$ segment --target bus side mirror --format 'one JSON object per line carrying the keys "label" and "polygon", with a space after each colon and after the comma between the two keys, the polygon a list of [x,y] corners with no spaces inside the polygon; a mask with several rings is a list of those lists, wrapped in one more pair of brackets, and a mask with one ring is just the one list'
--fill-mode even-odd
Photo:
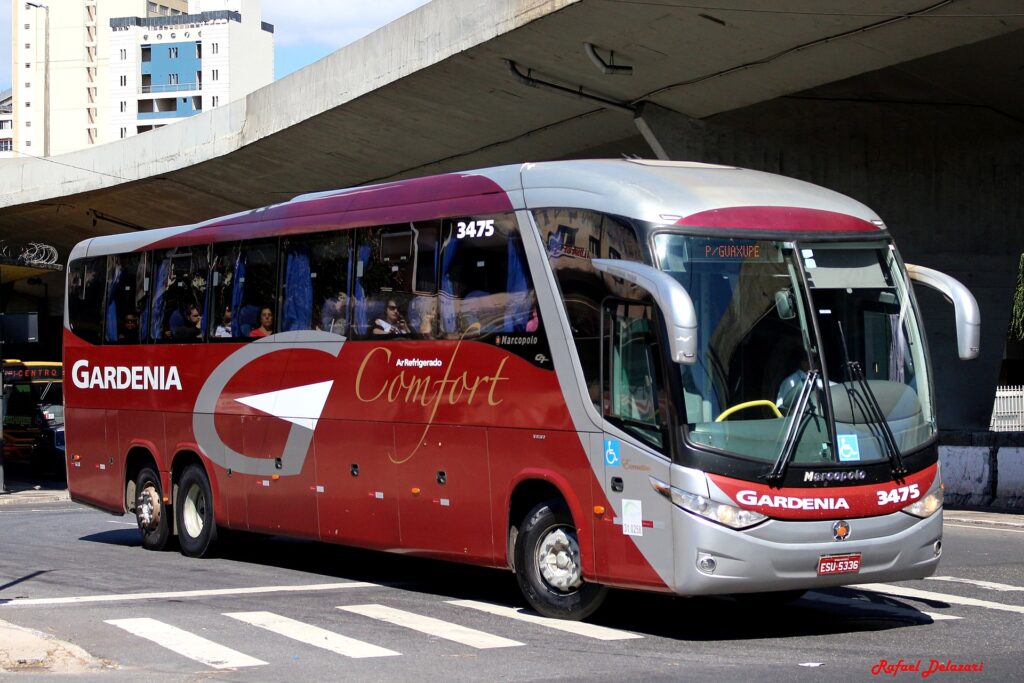
{"label": "bus side mirror", "polygon": [[649,293],[663,314],[668,328],[670,356],[675,363],[694,364],[697,359],[697,323],[695,310],[692,300],[684,287],[670,275],[645,264],[615,259],[592,259],[592,263],[597,270],[633,283]]}
{"label": "bus side mirror", "polygon": [[959,359],[966,360],[977,358],[980,351],[980,311],[975,298],[965,286],[954,278],[942,272],[925,267],[906,264],[906,269],[911,280],[936,290],[943,294],[954,306]]}

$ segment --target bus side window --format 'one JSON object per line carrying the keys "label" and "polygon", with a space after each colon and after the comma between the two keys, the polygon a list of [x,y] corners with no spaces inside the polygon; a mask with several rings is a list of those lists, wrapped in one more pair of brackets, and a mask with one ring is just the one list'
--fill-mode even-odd
{"label": "bus side window", "polygon": [[108,257],[105,320],[105,343],[136,344],[148,340],[148,304],[147,253],[128,253]]}
{"label": "bus side window", "polygon": [[317,329],[346,337],[349,333],[349,291],[350,237],[344,233],[327,233],[289,238],[283,242],[284,272],[281,331]]}
{"label": "bus side window", "polygon": [[499,333],[538,332],[539,319],[536,315],[535,295],[514,214],[495,214],[481,216],[469,216],[445,220],[443,228],[444,242],[441,252],[439,306],[442,335],[451,338]]}
{"label": "bus side window", "polygon": [[664,410],[661,406],[663,394],[658,385],[661,372],[659,347],[654,325],[652,305],[636,302],[610,302],[606,306],[602,330],[608,351],[606,355],[604,410],[605,417],[658,449],[663,448]]}
{"label": "bus side window", "polygon": [[152,338],[157,341],[182,343],[201,341],[203,336],[203,321],[208,319],[207,283],[209,275],[209,248],[205,245],[192,247],[178,247],[154,252],[153,298],[149,329]]}
{"label": "bus side window", "polygon": [[641,249],[633,226],[625,219],[593,211],[565,208],[548,208],[534,211],[533,218],[547,246],[549,263],[555,275],[565,307],[586,385],[596,408],[600,411],[600,348],[601,302],[608,296],[636,299],[641,297],[640,290],[629,283],[598,272],[591,264],[591,258],[604,258],[642,261]]}
{"label": "bus side window", "polygon": [[69,321],[72,331],[83,340],[95,344],[101,344],[104,316],[104,288],[107,256],[75,260],[69,268],[68,284],[68,297]]}

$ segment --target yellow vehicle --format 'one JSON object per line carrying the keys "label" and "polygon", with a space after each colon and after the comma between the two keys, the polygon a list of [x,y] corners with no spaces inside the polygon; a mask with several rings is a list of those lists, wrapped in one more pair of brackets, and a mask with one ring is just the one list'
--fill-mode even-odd
{"label": "yellow vehicle", "polygon": [[26,463],[36,471],[55,474],[64,472],[63,366],[61,362],[22,361],[4,358],[2,367],[3,379],[3,446],[5,463]]}

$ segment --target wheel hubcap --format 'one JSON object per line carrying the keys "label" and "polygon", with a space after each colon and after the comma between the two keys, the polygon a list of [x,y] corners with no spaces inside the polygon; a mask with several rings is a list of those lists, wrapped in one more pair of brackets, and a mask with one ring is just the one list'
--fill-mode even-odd
{"label": "wheel hubcap", "polygon": [[186,532],[193,538],[198,538],[203,531],[206,508],[206,501],[201,488],[197,485],[193,485],[188,490],[185,497],[183,505],[183,522]]}
{"label": "wheel hubcap", "polygon": [[162,507],[160,501],[159,493],[154,486],[151,484],[143,488],[138,497],[136,507],[137,521],[141,529],[154,530],[159,526]]}
{"label": "wheel hubcap", "polygon": [[538,546],[537,561],[540,572],[544,580],[553,588],[563,592],[568,592],[577,588],[583,583],[580,566],[580,554],[579,547],[574,534],[569,533],[563,528],[556,528],[546,534]]}

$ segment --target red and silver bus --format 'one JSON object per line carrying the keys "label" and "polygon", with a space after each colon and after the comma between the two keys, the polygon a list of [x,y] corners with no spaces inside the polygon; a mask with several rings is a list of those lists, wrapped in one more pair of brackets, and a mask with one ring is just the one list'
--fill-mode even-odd
{"label": "red and silver bus", "polygon": [[911,281],[938,288],[954,303],[961,358],[977,355],[980,323],[976,301],[960,283],[934,270],[904,265],[881,218],[851,198],[798,180],[733,167],[638,160],[591,160],[516,165],[305,195],[285,203],[192,225],[91,239],[75,246],[69,262],[64,348],[69,487],[74,500],[118,514],[135,513],[145,549],[161,550],[175,533],[183,554],[202,557],[214,551],[219,529],[249,530],[512,569],[530,606],[546,615],[581,619],[596,610],[609,586],[688,595],[771,593],[781,600],[816,587],[921,578],[934,572],[941,554],[943,488],[940,476],[931,370]]}

